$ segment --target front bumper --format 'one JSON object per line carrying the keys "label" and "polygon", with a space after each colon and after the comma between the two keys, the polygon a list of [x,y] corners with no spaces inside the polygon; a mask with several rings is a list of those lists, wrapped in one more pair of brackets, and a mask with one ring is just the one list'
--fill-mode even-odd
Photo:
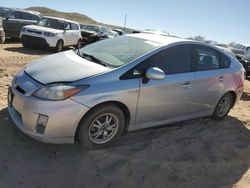
{"label": "front bumper", "polygon": [[[73,143],[75,135],[76,130],[79,123],[84,114],[89,110],[89,108],[70,99],[67,99],[63,101],[47,101],[39,99],[35,97],[29,96],[24,96],[14,89],[10,89],[13,93],[12,99],[10,99],[11,95],[8,95],[8,110],[11,117],[14,122],[21,131],[33,138],[42,142],[47,143]],[[43,134],[37,133],[37,122],[40,113],[49,117],[45,130]]]}
{"label": "front bumper", "polygon": [[24,44],[30,45],[32,47],[42,48],[46,49],[50,47],[50,46],[44,38],[32,36],[26,35],[23,34],[20,39],[22,40],[20,41]]}

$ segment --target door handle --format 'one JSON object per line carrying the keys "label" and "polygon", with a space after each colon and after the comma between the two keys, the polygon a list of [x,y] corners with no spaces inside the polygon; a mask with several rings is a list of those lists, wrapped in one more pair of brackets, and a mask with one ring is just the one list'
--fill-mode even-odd
{"label": "door handle", "polygon": [[186,82],[183,84],[182,83],[182,88],[190,88],[190,84],[192,84],[188,81]]}

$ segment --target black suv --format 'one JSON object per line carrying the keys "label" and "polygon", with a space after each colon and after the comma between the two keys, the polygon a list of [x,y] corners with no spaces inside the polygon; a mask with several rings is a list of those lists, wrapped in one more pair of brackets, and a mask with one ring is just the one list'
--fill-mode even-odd
{"label": "black suv", "polygon": [[3,27],[5,32],[6,37],[18,38],[20,34],[20,32],[23,26],[27,25],[36,24],[40,19],[41,18],[40,13],[32,11],[17,9],[12,9],[8,8],[0,7],[0,15],[2,18],[3,23]]}
{"label": "black suv", "polygon": [[246,75],[249,76],[250,76],[250,47],[247,48],[245,53],[240,61],[243,65],[243,67],[244,67],[246,71]]}

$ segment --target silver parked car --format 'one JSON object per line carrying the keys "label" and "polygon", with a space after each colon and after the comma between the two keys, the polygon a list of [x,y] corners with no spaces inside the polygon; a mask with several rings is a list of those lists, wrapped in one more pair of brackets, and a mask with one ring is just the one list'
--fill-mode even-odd
{"label": "silver parked car", "polygon": [[244,70],[241,64],[233,57],[216,47],[203,43],[151,34],[133,34],[106,40],[91,44],[80,49],[72,50],[48,56],[30,64],[18,73],[12,82],[8,98],[8,109],[11,117],[18,127],[29,136],[46,143],[72,143],[78,138],[82,145],[90,149],[103,147],[112,142],[125,131],[131,131],[154,126],[206,116],[210,116],[214,119],[221,120],[226,116],[230,109],[241,96],[243,91]]}

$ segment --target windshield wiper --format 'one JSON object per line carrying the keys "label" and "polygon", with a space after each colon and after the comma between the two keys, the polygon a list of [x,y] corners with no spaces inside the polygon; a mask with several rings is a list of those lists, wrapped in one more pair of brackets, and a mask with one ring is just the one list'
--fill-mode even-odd
{"label": "windshield wiper", "polygon": [[90,54],[88,54],[84,53],[80,54],[80,50],[79,49],[77,53],[80,57],[87,58],[85,57],[89,58],[94,62],[98,64],[102,65],[106,67],[108,66],[106,63],[101,60]]}

